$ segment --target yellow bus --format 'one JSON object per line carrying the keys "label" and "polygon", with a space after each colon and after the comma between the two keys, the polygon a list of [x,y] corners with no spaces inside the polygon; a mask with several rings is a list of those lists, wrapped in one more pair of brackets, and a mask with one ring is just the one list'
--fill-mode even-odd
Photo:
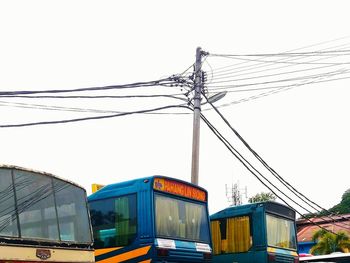
{"label": "yellow bus", "polygon": [[73,183],[48,173],[40,172],[14,166],[0,165],[0,263],[33,263],[37,262],[78,263],[89,263],[94,261],[92,234],[86,195],[86,191],[81,187]]}

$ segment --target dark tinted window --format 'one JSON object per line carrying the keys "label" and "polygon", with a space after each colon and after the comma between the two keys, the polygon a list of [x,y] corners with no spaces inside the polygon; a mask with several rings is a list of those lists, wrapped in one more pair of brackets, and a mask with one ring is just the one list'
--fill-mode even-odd
{"label": "dark tinted window", "polygon": [[137,217],[136,194],[130,195],[90,202],[90,211],[94,237],[94,248],[107,248],[119,246],[125,246],[131,244],[136,237],[137,229]]}

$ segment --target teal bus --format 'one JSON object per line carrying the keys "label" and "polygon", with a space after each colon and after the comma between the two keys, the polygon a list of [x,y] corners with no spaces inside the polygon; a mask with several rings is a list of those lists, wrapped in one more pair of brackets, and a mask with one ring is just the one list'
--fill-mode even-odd
{"label": "teal bus", "polygon": [[284,205],[276,202],[267,202],[255,203],[229,207],[210,216],[211,231],[213,246],[213,262],[258,263],[297,263],[299,260],[297,249],[296,227],[295,220],[295,211]]}
{"label": "teal bus", "polygon": [[162,176],[153,176],[107,185],[88,197],[94,239],[95,259],[96,263],[137,262],[147,263],[154,262],[211,262],[212,255],[208,209],[207,205],[208,195],[206,190],[197,186],[180,180]]}

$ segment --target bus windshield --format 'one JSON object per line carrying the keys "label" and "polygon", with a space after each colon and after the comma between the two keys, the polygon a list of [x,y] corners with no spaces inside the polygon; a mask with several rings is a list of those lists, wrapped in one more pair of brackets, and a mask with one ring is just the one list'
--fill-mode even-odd
{"label": "bus windshield", "polygon": [[29,242],[38,240],[47,242],[75,244],[78,245],[91,245],[92,241],[87,203],[85,190],[73,184],[49,175],[17,169],[11,169],[5,168],[0,170],[0,238],[5,236],[8,242],[12,240],[19,239]]}
{"label": "bus windshield", "polygon": [[274,247],[278,247],[287,249],[296,250],[296,237],[295,226],[292,220],[290,220],[272,215],[270,214],[266,214],[267,236],[268,245]]}
{"label": "bus windshield", "polygon": [[208,243],[210,242],[208,220],[206,214],[206,205],[201,203],[196,203],[166,196],[159,194],[155,194],[155,213],[156,235],[159,237],[196,241]]}

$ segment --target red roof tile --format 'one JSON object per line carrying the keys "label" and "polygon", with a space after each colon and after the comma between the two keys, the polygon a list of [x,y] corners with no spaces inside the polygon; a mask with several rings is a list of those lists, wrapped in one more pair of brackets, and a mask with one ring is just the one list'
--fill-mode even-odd
{"label": "red roof tile", "polygon": [[318,225],[326,229],[336,233],[340,231],[344,231],[350,235],[350,214],[343,214],[345,215],[340,215],[329,217],[314,218],[310,218],[310,220],[303,219],[297,221],[297,232],[298,242],[307,242],[312,241],[312,235],[321,228],[316,225]]}

